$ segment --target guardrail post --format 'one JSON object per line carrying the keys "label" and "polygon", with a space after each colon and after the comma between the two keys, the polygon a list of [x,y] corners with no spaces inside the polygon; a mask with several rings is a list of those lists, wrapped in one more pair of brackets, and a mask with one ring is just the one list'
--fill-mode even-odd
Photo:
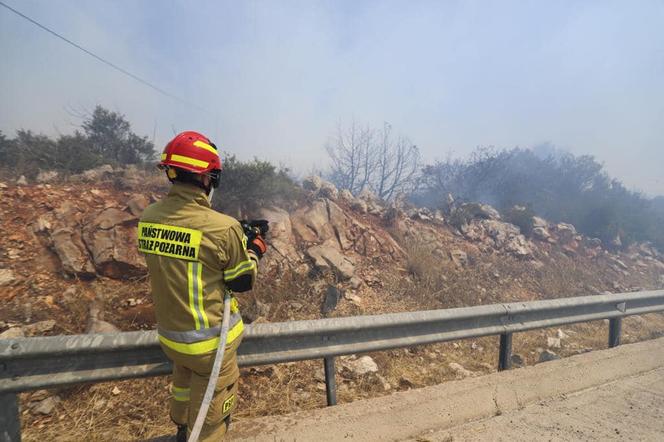
{"label": "guardrail post", "polygon": [[500,335],[500,339],[499,360],[498,369],[499,371],[508,370],[511,368],[512,343],[512,333],[505,333]]}
{"label": "guardrail post", "polygon": [[622,320],[621,316],[616,318],[611,318],[609,321],[609,332],[608,347],[611,348],[618,346],[621,342],[621,330]]}
{"label": "guardrail post", "polygon": [[0,442],[20,442],[21,438],[21,433],[19,415],[18,402],[17,395],[14,393],[0,394]]}
{"label": "guardrail post", "polygon": [[324,357],[324,367],[326,388],[327,404],[329,406],[337,405],[336,394],[335,364],[335,357]]}

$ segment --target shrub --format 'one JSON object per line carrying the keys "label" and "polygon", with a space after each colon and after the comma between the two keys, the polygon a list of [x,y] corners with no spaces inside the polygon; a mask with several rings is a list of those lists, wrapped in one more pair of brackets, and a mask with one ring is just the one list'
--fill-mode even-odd
{"label": "shrub", "polygon": [[535,214],[531,207],[527,206],[514,206],[503,213],[503,219],[506,221],[519,227],[522,234],[531,237],[534,226],[534,222],[533,218]]}
{"label": "shrub", "polygon": [[[503,212],[510,212],[515,205],[526,206],[529,213],[511,213],[513,223],[520,226],[525,234],[531,231],[530,216],[533,212],[555,222],[567,222],[573,224],[579,232],[592,237],[599,237],[609,245],[618,235],[624,247],[635,241],[651,241],[664,252],[664,198],[649,199],[637,192],[628,190],[620,181],[610,178],[601,164],[591,156],[578,156],[552,149],[546,151],[525,149],[499,150],[488,148],[480,148],[466,161],[448,159],[423,168],[423,187],[411,200],[436,209],[440,204],[440,196],[450,193],[460,200],[475,201],[491,204]],[[466,222],[469,213],[454,213],[450,218],[451,223],[459,226]]]}
{"label": "shrub", "polygon": [[282,167],[278,168],[269,162],[256,159],[245,162],[238,160],[235,156],[226,154],[222,161],[223,167],[221,175],[220,184],[213,197],[213,208],[240,218],[247,218],[255,216],[258,209],[265,206],[288,205],[301,195],[300,188],[288,175],[288,169]]}
{"label": "shrub", "polygon": [[36,134],[29,130],[17,130],[15,139],[9,139],[0,132],[0,166],[11,171],[13,176],[24,175],[31,178],[37,175],[40,170],[55,170],[66,173],[78,173],[105,164],[117,165],[140,164],[154,159],[154,145],[145,137],[141,137],[132,132],[130,123],[121,114],[109,111],[98,105],[93,112],[82,124],[83,132],[77,130],[71,135],[61,135],[55,139],[42,134]]}

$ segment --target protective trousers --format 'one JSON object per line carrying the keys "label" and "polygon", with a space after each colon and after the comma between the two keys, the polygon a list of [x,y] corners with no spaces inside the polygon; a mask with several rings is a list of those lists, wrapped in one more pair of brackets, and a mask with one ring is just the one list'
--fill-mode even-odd
{"label": "protective trousers", "polygon": [[[171,419],[178,425],[187,425],[189,433],[194,425],[208,383],[214,361],[215,352],[198,355],[189,355],[177,352],[167,347],[162,345],[164,352],[173,363],[173,372],[171,389],[170,412]],[[238,386],[239,370],[237,363],[237,350],[241,340],[241,336],[228,343],[224,353],[224,358],[212,401],[199,438],[200,442],[220,441],[226,432],[230,419],[230,415],[236,407]]]}

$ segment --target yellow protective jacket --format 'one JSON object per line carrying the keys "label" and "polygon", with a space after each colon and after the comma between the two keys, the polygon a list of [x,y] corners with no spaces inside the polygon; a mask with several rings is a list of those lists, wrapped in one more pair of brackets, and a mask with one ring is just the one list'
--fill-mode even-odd
{"label": "yellow protective jacket", "polygon": [[[215,351],[219,344],[220,329],[223,313],[223,296],[226,290],[241,292],[252,289],[257,269],[257,257],[246,249],[247,239],[238,221],[212,209],[203,190],[190,184],[175,183],[166,197],[145,209],[138,226],[138,247],[145,255],[150,277],[160,342],[171,349],[183,354],[196,355]],[[237,307],[237,302],[233,297],[231,322],[227,342],[231,342],[240,337],[243,330],[243,323]]]}

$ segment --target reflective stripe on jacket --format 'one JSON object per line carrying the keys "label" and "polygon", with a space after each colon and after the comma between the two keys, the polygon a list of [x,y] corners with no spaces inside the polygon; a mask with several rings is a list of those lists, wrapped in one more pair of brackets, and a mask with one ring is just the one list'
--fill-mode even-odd
{"label": "reflective stripe on jacket", "polygon": [[[216,350],[219,344],[220,327],[223,314],[223,295],[227,290],[242,292],[252,288],[257,269],[255,256],[247,252],[245,235],[238,221],[212,209],[203,190],[191,185],[176,183],[164,199],[146,208],[139,223],[138,234],[139,250],[144,253],[149,271],[158,327],[159,340],[164,345],[183,354],[202,354]],[[242,334],[243,325],[236,301],[233,297],[228,342],[232,342]]]}

